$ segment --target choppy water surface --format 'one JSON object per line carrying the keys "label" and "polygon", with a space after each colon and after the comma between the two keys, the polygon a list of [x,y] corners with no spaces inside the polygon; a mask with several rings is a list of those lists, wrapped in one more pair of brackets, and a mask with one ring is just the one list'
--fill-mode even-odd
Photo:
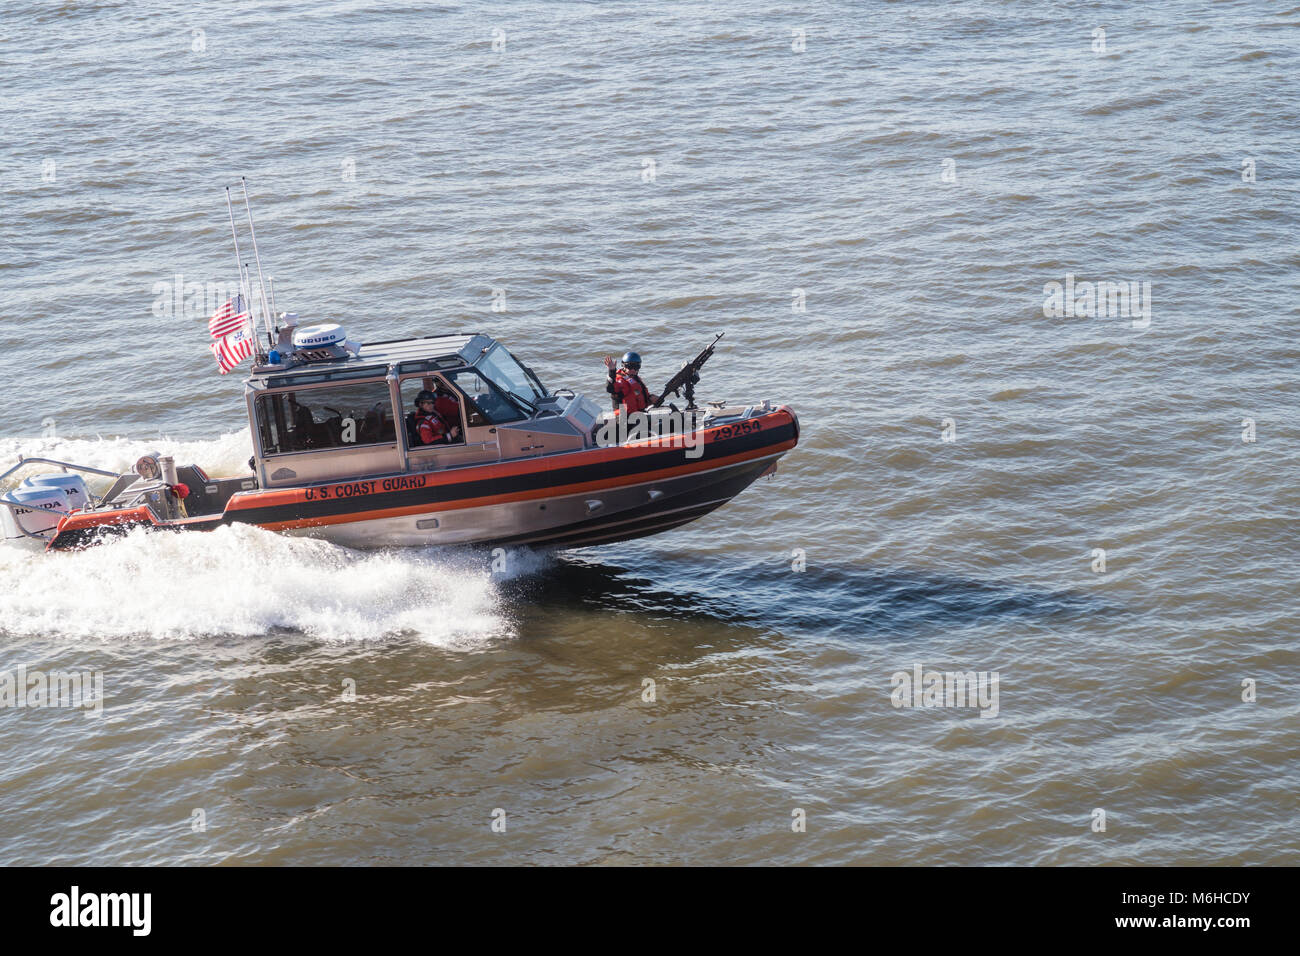
{"label": "choppy water surface", "polygon": [[[655,539],[558,555],[513,552],[503,574],[476,552],[363,553],[238,527],[195,536],[133,537],[95,551],[49,556],[0,553],[0,667],[102,670],[107,698],[102,717],[56,709],[0,710],[0,860],[11,863],[1299,863],[1296,536],[1300,515],[1295,307],[1300,7],[1268,3],[775,5],[241,3],[224,11],[181,4],[9,1],[0,15],[1,458],[44,453],[120,468],[151,447],[232,474],[249,452],[238,379],[214,375],[200,307],[174,315],[169,284],[234,280],[221,185],[247,174],[279,308],[345,323],[364,339],[479,328],[499,335],[553,384],[600,392],[603,354],[637,347],[653,383],[725,328],[701,397],[790,401],[805,433],[776,476],[697,524]],[[999,672],[998,710],[893,707],[891,676],[914,669]],[[1045,317],[1044,285],[1075,280],[1150,283],[1150,325],[1124,317]]]}

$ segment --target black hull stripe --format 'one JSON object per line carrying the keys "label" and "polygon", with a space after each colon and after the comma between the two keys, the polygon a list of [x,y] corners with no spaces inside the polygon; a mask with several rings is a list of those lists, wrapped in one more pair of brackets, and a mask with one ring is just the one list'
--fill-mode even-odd
{"label": "black hull stripe", "polygon": [[575,539],[610,538],[621,540],[635,535],[622,533],[649,524],[667,523],[679,518],[672,526],[694,520],[728,502],[761,476],[771,463],[765,460],[746,468],[742,463],[731,467],[743,470],[699,486],[685,493],[618,512],[614,520],[609,516],[594,516],[578,522],[549,529],[495,539],[489,545],[521,545],[533,547],[576,546]]}
{"label": "black hull stripe", "polygon": [[706,462],[783,443],[796,437],[793,423],[717,442],[708,442],[700,459],[685,459],[681,447],[648,455],[556,469],[544,469],[513,476],[476,480],[348,498],[298,502],[228,511],[221,520],[227,523],[239,522],[262,525],[352,514],[363,521],[367,512],[436,504],[467,499],[505,495],[600,480],[625,477],[680,465],[684,462]]}
{"label": "black hull stripe", "polygon": [[[694,521],[721,506],[726,501],[708,505],[697,506],[681,513],[668,516],[653,516],[619,527],[577,532],[559,537],[523,542],[521,546],[540,549],[564,550],[606,543],[619,542],[671,530]],[[500,546],[512,546],[510,541],[498,541],[486,544],[485,547]]]}
{"label": "black hull stripe", "polygon": [[49,550],[64,550],[98,544],[111,539],[124,536],[134,529],[142,527],[162,531],[211,531],[223,523],[219,517],[215,517],[210,520],[189,522],[182,525],[155,525],[147,521],[140,520],[118,523],[108,523],[58,532],[48,545]]}

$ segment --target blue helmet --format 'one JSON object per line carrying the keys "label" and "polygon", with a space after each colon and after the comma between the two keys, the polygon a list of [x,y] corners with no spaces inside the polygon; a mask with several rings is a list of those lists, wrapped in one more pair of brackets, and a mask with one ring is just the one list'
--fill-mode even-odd
{"label": "blue helmet", "polygon": [[633,351],[627,351],[622,357],[621,362],[624,366],[637,369],[641,366],[641,358],[639,354]]}

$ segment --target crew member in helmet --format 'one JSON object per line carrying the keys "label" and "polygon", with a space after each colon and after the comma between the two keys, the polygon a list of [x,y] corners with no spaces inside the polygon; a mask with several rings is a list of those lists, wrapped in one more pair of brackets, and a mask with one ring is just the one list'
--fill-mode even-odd
{"label": "crew member in helmet", "polygon": [[657,400],[656,396],[652,395],[639,376],[641,361],[639,354],[629,350],[621,358],[621,368],[616,369],[615,362],[612,356],[605,356],[604,363],[608,371],[606,389],[611,395],[615,412],[620,412],[624,410],[629,414],[643,411]]}
{"label": "crew member in helmet", "polygon": [[415,399],[415,410],[411,418],[411,428],[413,439],[420,444],[425,445],[448,442],[450,438],[450,430],[446,423],[436,410],[436,396],[432,391],[422,390]]}

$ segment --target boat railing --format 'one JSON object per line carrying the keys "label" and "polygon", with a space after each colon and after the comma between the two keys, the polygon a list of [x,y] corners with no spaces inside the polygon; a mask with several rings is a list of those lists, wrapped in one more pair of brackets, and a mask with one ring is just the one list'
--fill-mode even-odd
{"label": "boat railing", "polygon": [[15,472],[20,470],[30,464],[39,463],[59,466],[66,473],[69,469],[115,478],[119,477],[120,473],[53,459],[37,457],[25,458],[20,455],[18,463],[0,475],[0,482]]}

